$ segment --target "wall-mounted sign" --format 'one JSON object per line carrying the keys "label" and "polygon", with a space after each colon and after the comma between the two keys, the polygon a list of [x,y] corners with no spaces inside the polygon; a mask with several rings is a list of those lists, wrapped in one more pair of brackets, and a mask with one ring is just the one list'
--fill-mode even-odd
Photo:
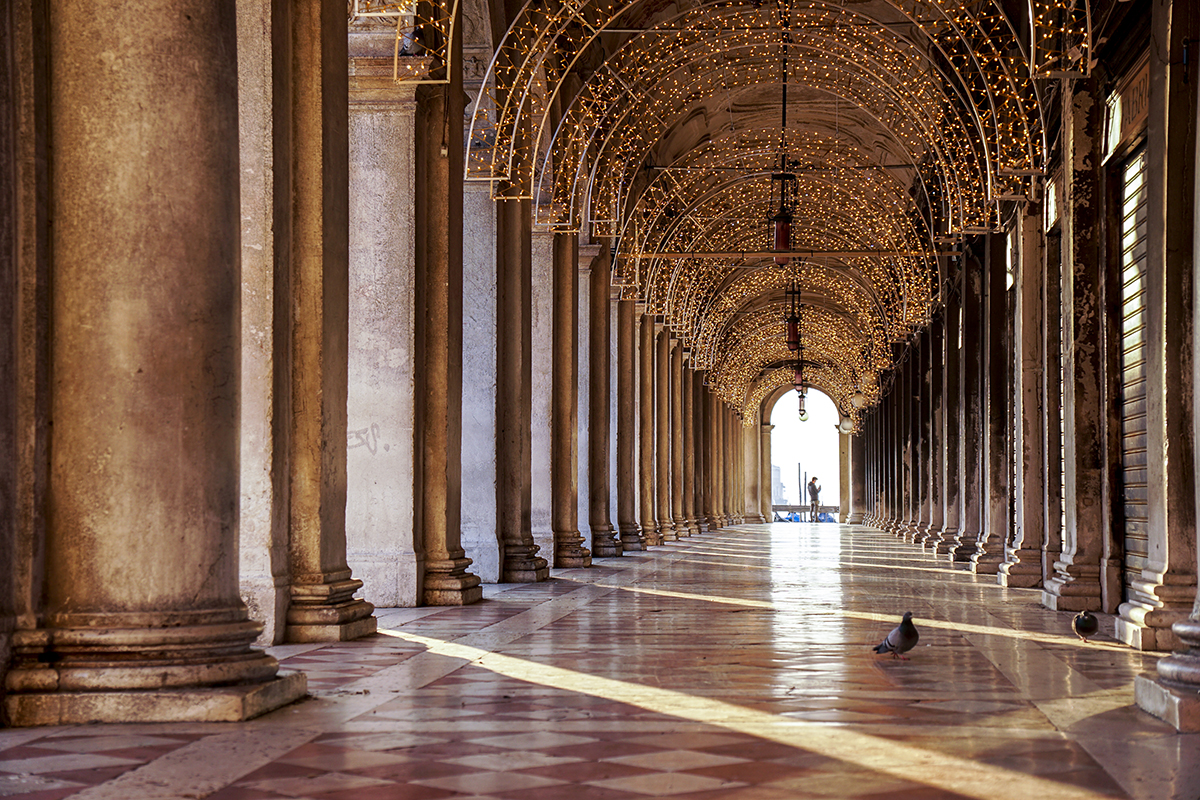
{"label": "wall-mounted sign", "polygon": [[1119,148],[1136,137],[1144,128],[1148,115],[1150,80],[1147,52],[1137,63],[1108,99],[1108,116],[1106,128],[1106,157],[1110,156]]}

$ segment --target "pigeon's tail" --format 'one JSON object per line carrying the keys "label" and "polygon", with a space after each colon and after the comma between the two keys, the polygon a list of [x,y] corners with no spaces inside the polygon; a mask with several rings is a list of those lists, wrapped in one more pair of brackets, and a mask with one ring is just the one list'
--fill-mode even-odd
{"label": "pigeon's tail", "polygon": [[880,654],[891,652],[892,650],[887,641],[884,641],[874,647],[873,649],[875,653]]}

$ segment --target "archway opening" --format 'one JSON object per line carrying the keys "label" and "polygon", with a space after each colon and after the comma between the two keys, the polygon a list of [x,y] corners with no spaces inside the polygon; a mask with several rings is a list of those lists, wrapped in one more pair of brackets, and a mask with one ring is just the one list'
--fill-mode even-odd
{"label": "archway opening", "polygon": [[815,476],[821,488],[819,499],[822,506],[840,505],[840,443],[838,427],[840,414],[832,399],[820,390],[809,388],[804,402],[808,420],[800,421],[799,394],[790,390],[779,398],[770,413],[770,420],[774,427],[771,433],[772,487],[772,502],[776,505],[804,505],[809,502],[803,487]]}

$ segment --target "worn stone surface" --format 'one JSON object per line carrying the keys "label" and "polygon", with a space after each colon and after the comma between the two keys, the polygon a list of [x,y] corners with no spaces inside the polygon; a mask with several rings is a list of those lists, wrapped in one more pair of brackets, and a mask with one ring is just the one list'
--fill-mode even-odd
{"label": "worn stone surface", "polygon": [[424,554],[414,526],[415,311],[415,169],[414,156],[415,86],[393,83],[391,59],[351,60],[350,119],[350,194],[347,485],[346,525],[348,565],[364,583],[363,598],[379,607],[416,606],[423,600]]}
{"label": "worn stone surface", "polygon": [[464,192],[463,402],[462,437],[463,446],[461,502],[464,510],[461,523],[462,544],[472,562],[472,571],[486,583],[495,583],[501,579],[502,550],[497,521],[497,338],[496,207],[485,185],[467,183]]}

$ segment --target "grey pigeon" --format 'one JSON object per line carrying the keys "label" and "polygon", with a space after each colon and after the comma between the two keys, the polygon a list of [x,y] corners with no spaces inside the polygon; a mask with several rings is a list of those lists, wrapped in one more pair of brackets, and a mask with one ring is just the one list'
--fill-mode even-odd
{"label": "grey pigeon", "polygon": [[1099,626],[1099,622],[1097,618],[1086,609],[1075,616],[1072,621],[1072,627],[1074,631],[1086,644],[1088,637],[1093,636],[1098,632]]}
{"label": "grey pigeon", "polygon": [[907,660],[902,654],[910,650],[918,643],[919,634],[912,620],[912,612],[905,612],[901,623],[889,632],[885,639],[873,649],[877,653],[891,653],[893,657]]}

